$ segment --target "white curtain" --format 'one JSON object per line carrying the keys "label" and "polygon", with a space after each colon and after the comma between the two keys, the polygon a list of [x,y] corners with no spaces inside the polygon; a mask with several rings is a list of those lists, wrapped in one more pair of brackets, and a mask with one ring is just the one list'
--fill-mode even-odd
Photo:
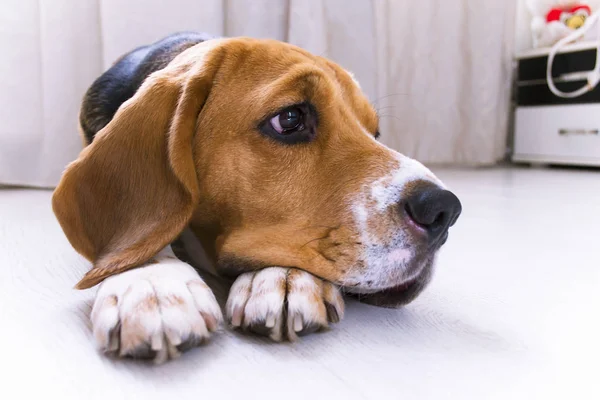
{"label": "white curtain", "polygon": [[52,187],[56,184],[65,165],[77,155],[82,145],[76,130],[79,102],[88,85],[122,53],[175,31],[193,30],[226,36],[269,37],[288,41],[334,60],[353,72],[381,114],[381,129],[385,143],[428,164],[486,165],[495,163],[504,156],[507,129],[514,29],[515,0],[150,0],[3,0],[0,4],[0,172],[0,184]]}

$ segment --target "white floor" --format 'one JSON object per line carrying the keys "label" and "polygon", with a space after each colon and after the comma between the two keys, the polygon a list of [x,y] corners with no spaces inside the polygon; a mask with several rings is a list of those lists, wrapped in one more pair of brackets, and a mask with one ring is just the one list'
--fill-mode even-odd
{"label": "white floor", "polygon": [[401,310],[384,310],[350,301],[346,319],[329,332],[309,337],[296,344],[274,344],[225,331],[208,345],[185,354],[181,359],[159,367],[132,362],[112,361],[94,351],[88,318],[94,290],[81,292],[70,289],[90,266],[69,247],[50,210],[50,191],[0,190],[0,344],[0,398],[119,399],[123,398],[222,399],[341,399],[600,399],[600,172],[517,169],[519,170],[436,171],[462,199],[464,212],[441,255],[432,285],[416,302]]}

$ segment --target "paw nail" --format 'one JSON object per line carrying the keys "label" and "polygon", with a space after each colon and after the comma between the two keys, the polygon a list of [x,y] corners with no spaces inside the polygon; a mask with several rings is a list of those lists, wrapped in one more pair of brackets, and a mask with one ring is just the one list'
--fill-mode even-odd
{"label": "paw nail", "polygon": [[207,328],[211,332],[215,331],[217,329],[218,325],[217,319],[214,316],[207,313],[201,313]]}
{"label": "paw nail", "polygon": [[153,361],[156,364],[161,364],[168,360],[168,351],[166,347],[163,347],[162,349],[157,352],[156,356]]}
{"label": "paw nail", "polygon": [[302,318],[300,315],[296,315],[294,318],[294,330],[295,332],[299,332],[302,331],[303,327]]}
{"label": "paw nail", "polygon": [[240,327],[242,323],[243,310],[241,306],[238,306],[234,308],[234,309],[232,317],[232,322],[231,322],[234,327]]}
{"label": "paw nail", "polygon": [[175,359],[180,357],[181,355],[181,354],[173,344],[168,344],[167,346],[168,354],[170,359]]}
{"label": "paw nail", "polygon": [[336,323],[340,321],[340,317],[338,312],[334,305],[330,304],[331,303],[326,303],[326,308],[328,316],[329,321]]}
{"label": "paw nail", "polygon": [[151,346],[152,350],[157,351],[161,350],[163,347],[163,339],[162,334],[156,334],[158,335],[154,335],[151,342]]}
{"label": "paw nail", "polygon": [[182,339],[180,335],[176,333],[172,332],[171,332],[167,334],[169,341],[168,339],[169,348],[172,346],[177,346],[181,344],[182,343]]}
{"label": "paw nail", "polygon": [[275,325],[275,315],[271,313],[267,316],[267,318],[265,324],[267,328],[273,328]]}
{"label": "paw nail", "polygon": [[120,335],[120,329],[117,327],[110,332],[109,337],[109,341],[108,346],[106,350],[108,352],[115,352],[119,349]]}

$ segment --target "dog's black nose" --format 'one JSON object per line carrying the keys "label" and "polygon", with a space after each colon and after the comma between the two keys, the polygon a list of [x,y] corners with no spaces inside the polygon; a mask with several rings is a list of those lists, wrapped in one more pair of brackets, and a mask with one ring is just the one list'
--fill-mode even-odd
{"label": "dog's black nose", "polygon": [[437,243],[441,240],[442,244],[446,239],[448,228],[454,224],[458,218],[462,210],[462,205],[456,195],[449,191],[441,189],[435,186],[428,186],[428,187],[420,189],[406,200],[405,209],[408,215],[414,222],[427,231],[431,243]]}

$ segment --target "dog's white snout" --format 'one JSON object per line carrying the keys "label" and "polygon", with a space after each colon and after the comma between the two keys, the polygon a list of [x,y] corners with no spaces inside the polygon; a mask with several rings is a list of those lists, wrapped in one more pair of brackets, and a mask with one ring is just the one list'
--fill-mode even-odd
{"label": "dog's white snout", "polygon": [[426,167],[417,161],[387,148],[390,162],[388,172],[365,184],[361,192],[352,204],[352,210],[362,249],[358,260],[365,267],[350,277],[352,281],[362,283],[351,290],[360,293],[368,293],[399,285],[411,279],[423,269],[422,265],[430,250],[426,238],[430,235],[426,229],[419,230],[417,224],[411,224],[411,219],[406,215],[405,208],[407,202],[414,192],[423,187],[428,187],[440,192],[446,192],[445,185]]}
{"label": "dog's white snout", "polygon": [[419,162],[403,155],[396,153],[395,165],[390,170],[388,174],[378,179],[371,184],[370,193],[371,198],[376,202],[377,211],[382,212],[391,206],[399,203],[403,200],[402,196],[406,194],[406,190],[409,185],[421,182],[427,182],[436,186],[442,189],[446,189],[443,184],[429,169]]}

